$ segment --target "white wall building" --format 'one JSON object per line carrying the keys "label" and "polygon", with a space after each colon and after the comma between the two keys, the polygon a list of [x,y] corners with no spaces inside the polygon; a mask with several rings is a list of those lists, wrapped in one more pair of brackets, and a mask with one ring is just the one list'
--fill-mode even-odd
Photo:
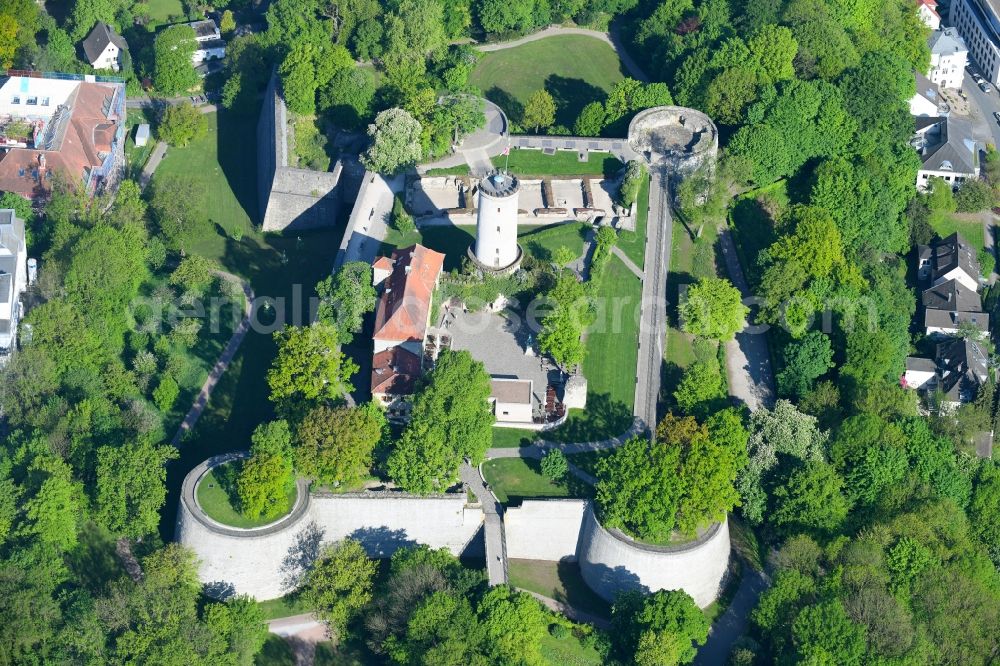
{"label": "white wall building", "polygon": [[195,31],[196,48],[192,56],[193,65],[197,65],[209,60],[222,59],[225,54],[225,41],[221,39],[221,34],[219,28],[214,20],[208,19],[186,24]]}
{"label": "white wall building", "polygon": [[936,0],[917,0],[918,8],[918,15],[922,22],[932,30],[937,30],[940,28],[941,18],[937,11],[937,4]]}
{"label": "white wall building", "polygon": [[88,61],[94,69],[99,69],[119,71],[121,64],[121,53],[127,49],[127,45],[124,39],[105,23],[98,22],[83,42],[82,47]]}
{"label": "white wall building", "polygon": [[24,221],[17,218],[13,209],[1,209],[0,214],[0,365],[4,364],[14,349],[18,324],[21,314],[21,306],[20,299],[27,287],[27,260]]}
{"label": "white wall building", "polygon": [[937,85],[918,72],[914,72],[916,92],[909,102],[911,115],[920,118],[939,118],[950,115],[950,107],[942,95]]}
{"label": "white wall building", "polygon": [[942,88],[950,88],[957,89],[961,88],[964,72],[968,58],[968,49],[963,39],[953,26],[934,33],[930,40],[931,59],[928,79]]}
{"label": "white wall building", "polygon": [[517,242],[518,204],[519,180],[514,176],[497,172],[481,180],[479,184],[478,212],[477,217],[477,235],[475,243],[475,259],[484,269],[502,270],[513,265],[520,257],[520,251]]}
{"label": "white wall building", "polygon": [[940,177],[954,188],[958,188],[965,180],[977,178],[979,174],[978,146],[972,136],[972,128],[968,121],[949,116],[935,123],[925,124],[918,124],[919,129],[911,143],[919,153],[922,164],[918,172],[915,185],[918,191],[927,191],[931,177]]}
{"label": "white wall building", "polygon": [[1000,83],[1000,0],[952,0],[949,15],[950,23],[955,27],[967,46],[970,58],[982,71],[985,77],[994,84]]}
{"label": "white wall building", "polygon": [[494,409],[497,422],[529,424],[533,423],[533,382],[529,380],[501,378],[493,377],[491,381],[491,400],[494,404]]}

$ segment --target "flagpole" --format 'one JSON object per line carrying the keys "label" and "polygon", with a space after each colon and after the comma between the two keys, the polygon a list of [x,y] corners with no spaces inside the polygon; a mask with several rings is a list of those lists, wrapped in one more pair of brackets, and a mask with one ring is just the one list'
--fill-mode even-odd
{"label": "flagpole", "polygon": [[504,170],[505,174],[509,173],[508,166],[509,162],[510,146],[510,141],[508,136],[508,143],[506,147],[504,152],[505,156],[505,168]]}

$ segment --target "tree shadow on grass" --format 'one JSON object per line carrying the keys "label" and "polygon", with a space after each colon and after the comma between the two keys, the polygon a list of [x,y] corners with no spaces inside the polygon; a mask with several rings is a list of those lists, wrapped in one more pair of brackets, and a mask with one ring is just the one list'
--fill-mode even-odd
{"label": "tree shadow on grass", "polygon": [[524,110],[523,104],[513,95],[507,91],[495,86],[484,91],[484,96],[503,110],[511,121],[515,123],[520,124],[523,118]]}
{"label": "tree shadow on grass", "polygon": [[603,102],[606,97],[604,90],[581,79],[565,77],[553,74],[546,78],[544,86],[554,99],[556,106],[556,123],[571,128],[585,105],[595,101]]}
{"label": "tree shadow on grass", "polygon": [[573,410],[565,423],[554,430],[543,432],[541,437],[546,440],[565,443],[598,441],[621,435],[631,427],[633,419],[632,411],[624,403],[610,399],[610,394],[588,394],[587,405],[584,410]]}

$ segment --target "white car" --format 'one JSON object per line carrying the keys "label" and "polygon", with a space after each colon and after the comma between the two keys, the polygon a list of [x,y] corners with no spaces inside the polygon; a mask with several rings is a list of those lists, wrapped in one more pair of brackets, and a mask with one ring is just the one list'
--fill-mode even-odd
{"label": "white car", "polygon": [[983,82],[979,83],[979,88],[985,93],[989,94],[992,90],[988,83],[987,84],[984,80]]}

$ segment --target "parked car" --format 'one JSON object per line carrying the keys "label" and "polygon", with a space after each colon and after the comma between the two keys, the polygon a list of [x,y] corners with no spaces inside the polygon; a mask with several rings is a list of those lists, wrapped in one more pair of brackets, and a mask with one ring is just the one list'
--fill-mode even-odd
{"label": "parked car", "polygon": [[996,119],[999,124],[1000,122],[1000,112],[996,111],[994,111],[993,114],[994,118]]}
{"label": "parked car", "polygon": [[979,88],[985,93],[989,94],[992,90],[988,83],[984,81],[979,84]]}

